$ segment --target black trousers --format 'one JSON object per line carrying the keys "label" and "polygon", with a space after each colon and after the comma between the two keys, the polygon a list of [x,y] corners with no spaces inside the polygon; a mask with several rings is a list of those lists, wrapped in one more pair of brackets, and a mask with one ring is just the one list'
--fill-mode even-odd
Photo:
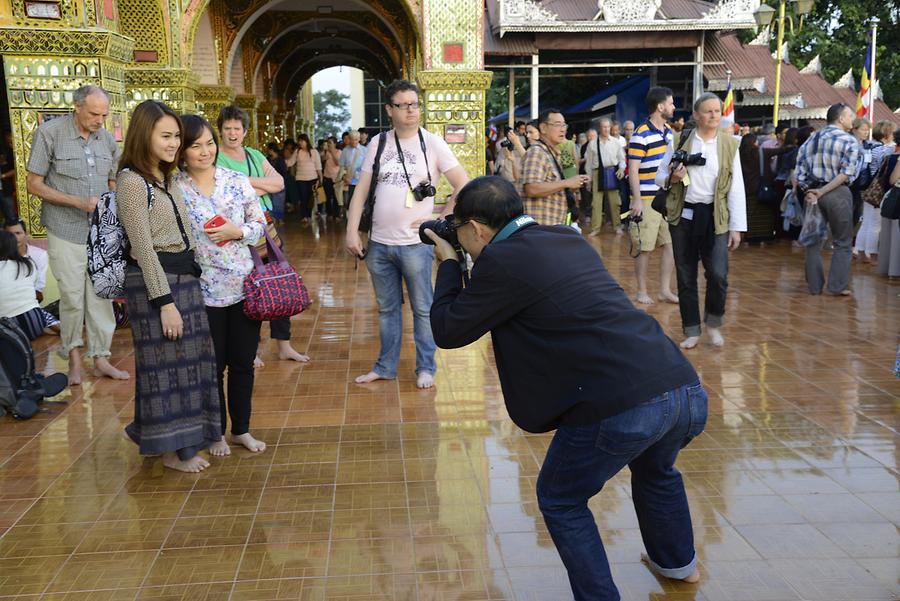
{"label": "black trousers", "polygon": [[323,185],[326,196],[326,213],[329,217],[336,218],[340,216],[340,208],[343,201],[339,202],[336,196],[334,185],[334,180],[326,177],[327,178],[323,178]]}
{"label": "black trousers", "polygon": [[318,180],[311,180],[307,181],[297,180],[297,185],[299,193],[299,198],[302,218],[310,218],[314,210],[316,201],[313,191],[313,186]]}
{"label": "black trousers", "polygon": [[[251,400],[254,382],[254,370],[253,365],[258,345],[261,322],[249,319],[243,312],[243,301],[227,307],[206,307],[207,314],[216,357],[218,385],[220,404],[222,433],[225,434],[227,418],[231,417],[231,432],[234,436],[248,433],[252,406]],[[224,387],[224,378],[226,367],[228,371],[228,385],[227,396]]]}
{"label": "black trousers", "polygon": [[722,325],[726,301],[728,265],[728,234],[714,235],[714,241],[711,248],[704,248],[693,234],[694,221],[682,218],[677,226],[669,226],[672,239],[679,301],[679,307],[682,320],[683,331],[686,336],[699,336],[701,331],[698,285],[698,263],[702,262],[705,269],[706,288],[704,308],[705,322],[708,327],[718,328]]}

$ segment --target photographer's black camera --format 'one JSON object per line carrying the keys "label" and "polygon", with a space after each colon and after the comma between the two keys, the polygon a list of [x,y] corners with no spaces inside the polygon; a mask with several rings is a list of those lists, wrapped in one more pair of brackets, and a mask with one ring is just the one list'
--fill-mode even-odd
{"label": "photographer's black camera", "polygon": [[702,166],[706,165],[706,159],[702,155],[702,153],[688,154],[688,152],[682,149],[678,149],[673,153],[671,161],[673,165],[679,164],[686,167],[693,166]]}
{"label": "photographer's black camera", "polygon": [[421,202],[428,198],[436,195],[436,188],[429,182],[423,181],[412,190],[415,201]]}
{"label": "photographer's black camera", "polygon": [[425,230],[429,229],[433,231],[441,238],[447,241],[456,249],[461,248],[454,225],[454,218],[452,214],[443,219],[430,220],[422,223],[419,228],[419,235],[422,243],[434,246],[434,242],[425,234]]}
{"label": "photographer's black camera", "polygon": [[513,143],[509,140],[508,139],[500,142],[500,147],[503,148],[508,149],[512,149],[513,147]]}

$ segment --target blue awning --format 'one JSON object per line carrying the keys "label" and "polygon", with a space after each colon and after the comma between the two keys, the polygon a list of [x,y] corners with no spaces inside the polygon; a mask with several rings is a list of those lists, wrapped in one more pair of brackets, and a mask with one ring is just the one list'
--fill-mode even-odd
{"label": "blue awning", "polygon": [[639,84],[643,81],[649,81],[648,78],[640,76],[633,76],[627,79],[614,83],[579,102],[565,109],[563,114],[571,114],[587,112],[589,113],[600,109],[594,107],[610,97],[625,91],[634,86]]}

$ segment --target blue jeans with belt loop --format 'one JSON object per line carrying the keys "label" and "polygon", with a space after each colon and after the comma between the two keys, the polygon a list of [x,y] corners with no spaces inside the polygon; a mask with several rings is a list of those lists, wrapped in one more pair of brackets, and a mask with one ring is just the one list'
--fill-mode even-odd
{"label": "blue jeans with belt loop", "polygon": [[602,540],[587,502],[602,489],[606,482],[627,465],[631,471],[632,498],[652,570],[668,578],[683,579],[695,572],[697,560],[694,548],[691,516],[681,475],[674,465],[678,452],[703,431],[707,416],[708,402],[706,393],[698,381],[655,397],[636,407],[588,426],[560,427],[551,442],[537,482],[537,499],[547,527],[565,566],[576,601],[618,601],[620,597],[612,578]]}

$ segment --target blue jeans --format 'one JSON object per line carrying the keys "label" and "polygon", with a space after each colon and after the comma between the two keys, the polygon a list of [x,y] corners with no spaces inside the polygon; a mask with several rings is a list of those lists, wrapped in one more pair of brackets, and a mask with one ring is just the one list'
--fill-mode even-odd
{"label": "blue jeans", "polygon": [[681,475],[674,465],[678,452],[703,430],[707,416],[707,396],[700,382],[670,391],[634,408],[589,426],[559,428],[550,445],[537,482],[537,498],[543,517],[567,571],[576,601],[618,601],[620,597],[612,578],[599,532],[587,502],[603,488],[606,482],[628,464],[631,471],[632,496],[644,544],[654,571],[669,578],[686,578],[694,572],[696,562],[690,513]]}
{"label": "blue jeans", "polygon": [[366,264],[371,276],[379,309],[380,354],[372,370],[386,378],[396,378],[402,339],[402,280],[405,280],[414,319],[414,337],[416,349],[416,374],[426,372],[432,374],[436,372],[435,354],[436,348],[430,325],[430,310],[433,299],[432,274],[433,246],[422,244],[396,246],[370,241],[366,258]]}

